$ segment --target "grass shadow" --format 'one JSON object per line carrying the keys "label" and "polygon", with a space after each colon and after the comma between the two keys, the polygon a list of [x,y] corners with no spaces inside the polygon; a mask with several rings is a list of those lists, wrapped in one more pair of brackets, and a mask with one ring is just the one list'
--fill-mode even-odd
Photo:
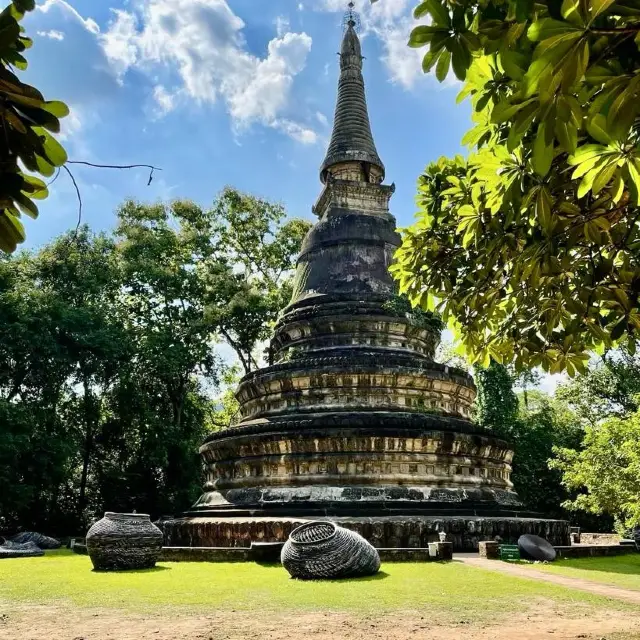
{"label": "grass shadow", "polygon": [[300,582],[313,583],[337,583],[344,584],[368,582],[372,582],[386,579],[391,576],[384,571],[380,571],[375,574],[367,576],[359,576],[330,579],[311,579],[291,578],[294,580],[299,580]]}
{"label": "grass shadow", "polygon": [[92,572],[96,573],[105,574],[111,573],[124,574],[130,575],[131,574],[147,574],[161,572],[169,570],[172,570],[172,567],[160,566],[156,566],[152,568],[142,569],[111,570],[104,570],[92,569]]}

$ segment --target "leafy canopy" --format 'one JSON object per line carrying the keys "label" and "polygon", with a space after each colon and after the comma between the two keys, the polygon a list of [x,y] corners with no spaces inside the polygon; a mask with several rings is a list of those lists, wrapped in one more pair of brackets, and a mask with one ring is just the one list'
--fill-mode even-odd
{"label": "leafy canopy", "polygon": [[615,517],[620,529],[627,530],[640,525],[640,413],[636,412],[624,418],[612,418],[599,425],[587,427],[582,450],[578,451],[566,448],[557,448],[555,452],[558,458],[551,463],[552,468],[561,470],[563,474],[563,483],[568,490],[582,490],[574,500],[566,502],[563,506],[597,514],[607,513]]}
{"label": "leafy canopy", "polygon": [[[63,533],[86,529],[87,520],[106,509],[142,511],[156,515],[182,512],[197,498],[202,482],[198,448],[208,431],[232,425],[238,409],[229,386],[257,365],[259,345],[291,292],[292,266],[309,223],[289,218],[280,206],[227,188],[206,209],[186,200],[165,204],[124,203],[118,211],[116,228],[108,234],[95,235],[84,227],[59,237],[35,253],[22,251],[10,256],[0,253],[0,325],[3,329],[0,352],[0,531],[18,526]],[[243,365],[229,367],[218,346],[226,340]]]}
{"label": "leafy canopy", "polygon": [[406,232],[393,269],[402,289],[417,305],[440,312],[458,334],[473,362],[514,362],[518,369],[540,366],[549,371],[585,372],[589,352],[626,342],[633,350],[640,325],[640,141],[640,0],[551,0],[535,3],[530,0],[426,0],[415,9],[416,18],[430,17],[431,23],[414,28],[409,45],[430,47],[424,58],[424,71],[434,70],[441,81],[451,69],[465,84],[459,98],[470,97],[475,125],[462,141],[474,149],[468,158],[444,158],[428,166],[419,183],[417,223]]}
{"label": "leafy canopy", "polygon": [[32,40],[24,35],[24,28],[20,23],[26,12],[35,9],[35,0],[14,0],[0,14],[0,251],[13,252],[18,244],[25,240],[25,231],[20,219],[22,213],[32,218],[38,217],[38,208],[34,201],[45,199],[48,195],[47,186],[42,180],[26,173],[21,168],[48,177],[53,175],[56,167],[61,167],[68,160],[65,150],[51,134],[60,132],[59,119],[69,114],[69,109],[63,102],[47,101],[37,89],[20,81],[14,70],[25,70],[28,64],[23,52],[32,46]]}

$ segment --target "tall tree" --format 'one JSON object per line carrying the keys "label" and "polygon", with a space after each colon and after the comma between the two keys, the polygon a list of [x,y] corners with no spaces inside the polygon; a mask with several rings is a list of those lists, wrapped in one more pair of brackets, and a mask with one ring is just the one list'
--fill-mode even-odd
{"label": "tall tree", "polygon": [[[4,357],[0,383],[7,419],[7,430],[11,435],[12,425],[20,427],[22,435],[18,442],[27,443],[10,464],[17,484],[6,488],[6,493],[22,496],[12,513],[17,520],[47,514],[56,525],[79,523],[87,503],[87,486],[92,446],[97,416],[95,395],[116,372],[122,343],[110,312],[110,295],[117,291],[118,281],[113,272],[113,244],[104,237],[91,237],[85,229],[74,236],[62,237],[37,255],[26,254],[2,262],[5,288],[0,296],[3,336],[0,345]],[[71,484],[77,488],[74,499],[64,498]]]}
{"label": "tall tree", "polygon": [[491,431],[500,437],[508,439],[512,436],[517,427],[519,405],[517,397],[513,389],[513,380],[506,367],[496,362],[492,362],[486,369],[475,367],[475,378],[478,389],[478,393],[476,401],[476,421],[482,427]]}
{"label": "tall tree", "polygon": [[[561,505],[570,498],[570,493],[563,487],[561,473],[556,469],[549,469],[549,460],[553,457],[554,447],[571,448],[579,447],[583,433],[581,423],[568,407],[557,403],[547,395],[537,390],[528,390],[528,405],[521,405],[514,389],[515,382],[522,379],[513,376],[504,365],[493,362],[487,369],[476,368],[475,375],[478,391],[476,407],[476,420],[481,427],[506,440],[514,449],[512,481],[517,492],[528,509],[550,516],[567,517],[567,513]],[[591,521],[590,526],[600,526],[597,522]]]}
{"label": "tall tree", "polygon": [[640,415],[637,411],[623,418],[609,418],[601,424],[587,427],[581,450],[559,447],[555,450],[557,457],[551,465],[563,474],[563,484],[570,490],[578,493],[573,500],[568,501],[563,505],[569,509],[595,514],[609,514],[615,518],[618,531],[623,534],[640,525]]}
{"label": "tall tree", "polygon": [[227,262],[234,265],[234,278],[225,277],[226,286],[236,287],[226,306],[220,305],[215,296],[208,306],[209,315],[219,323],[221,333],[236,353],[246,374],[259,365],[254,350],[257,344],[267,339],[278,315],[291,299],[295,261],[303,240],[311,227],[310,222],[300,219],[285,220],[286,213],[283,206],[226,187],[215,201],[212,210],[213,225],[219,237],[219,248]]}
{"label": "tall tree", "polygon": [[[198,449],[207,432],[230,424],[235,409],[229,385],[238,373],[256,365],[258,347],[289,295],[293,261],[309,223],[285,220],[283,208],[228,189],[206,210],[186,200],[158,206],[128,202],[120,208],[115,234],[95,236],[86,229],[60,237],[38,252],[0,258],[0,482],[0,529],[27,526],[62,533],[79,532],[100,510],[137,510],[157,515],[180,512],[190,505],[200,489],[202,469]],[[223,361],[216,348],[229,337],[237,344],[245,362],[241,368]],[[221,407],[217,400],[220,381],[226,389]]]}
{"label": "tall tree", "polygon": [[476,362],[515,362],[519,369],[541,366],[548,371],[586,372],[590,351],[624,342],[633,350],[640,326],[640,144],[640,3],[636,0],[573,0],[533,2],[463,0],[455,3],[427,0],[415,9],[416,18],[428,17],[431,23],[414,28],[409,45],[416,47],[430,45],[424,59],[425,72],[435,67],[437,77],[442,81],[451,67],[458,78],[466,82],[460,98],[471,96],[475,125],[463,141],[476,149],[468,158],[442,159],[429,166],[419,182],[419,221],[406,232],[395,269],[402,288],[416,304],[440,311],[459,333],[466,349]]}
{"label": "tall tree", "polygon": [[573,410],[584,426],[595,426],[608,417],[622,417],[635,412],[640,408],[640,356],[630,353],[626,348],[606,353],[588,369],[587,373],[559,386],[556,392],[557,398]]}
{"label": "tall tree", "polygon": [[85,227],[77,234],[66,234],[39,253],[37,260],[38,274],[43,287],[49,290],[54,297],[58,316],[57,344],[64,350],[66,361],[73,364],[73,370],[67,380],[68,386],[67,410],[74,412],[79,431],[78,436],[81,455],[78,502],[78,515],[81,520],[88,505],[87,491],[95,439],[101,420],[100,397],[116,379],[120,367],[131,355],[125,335],[123,322],[117,311],[117,301],[120,295],[121,279],[113,242],[104,236],[92,237]]}

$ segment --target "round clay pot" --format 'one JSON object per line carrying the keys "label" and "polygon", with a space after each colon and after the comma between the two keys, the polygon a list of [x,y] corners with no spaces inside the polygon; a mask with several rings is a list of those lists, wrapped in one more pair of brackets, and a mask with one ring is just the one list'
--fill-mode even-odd
{"label": "round clay pot", "polygon": [[160,555],[163,542],[163,535],[159,528],[152,523],[148,514],[127,514],[106,512],[103,518],[92,526],[89,530],[86,537],[86,546],[95,570],[111,571],[141,569],[153,568]]}

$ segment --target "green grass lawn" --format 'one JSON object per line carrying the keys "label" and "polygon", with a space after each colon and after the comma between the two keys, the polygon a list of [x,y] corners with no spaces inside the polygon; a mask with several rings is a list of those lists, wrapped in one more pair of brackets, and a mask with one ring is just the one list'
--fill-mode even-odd
{"label": "green grass lawn", "polygon": [[562,559],[550,564],[544,564],[526,565],[537,569],[570,577],[588,580],[640,591],[640,553],[611,557],[586,558],[572,559]]}
{"label": "green grass lawn", "polygon": [[292,580],[280,566],[245,563],[162,563],[154,570],[120,573],[93,572],[89,558],[62,550],[48,553],[42,558],[0,560],[0,602],[66,603],[87,607],[107,607],[131,610],[166,611],[167,607],[193,608],[214,607],[218,610],[303,611],[323,610],[359,613],[424,609],[431,615],[450,620],[486,620],[525,609],[529,604],[547,600],[577,612],[598,607],[625,609],[627,604],[537,581],[510,577],[456,563],[383,563],[382,572],[375,577],[334,582],[305,582]]}

